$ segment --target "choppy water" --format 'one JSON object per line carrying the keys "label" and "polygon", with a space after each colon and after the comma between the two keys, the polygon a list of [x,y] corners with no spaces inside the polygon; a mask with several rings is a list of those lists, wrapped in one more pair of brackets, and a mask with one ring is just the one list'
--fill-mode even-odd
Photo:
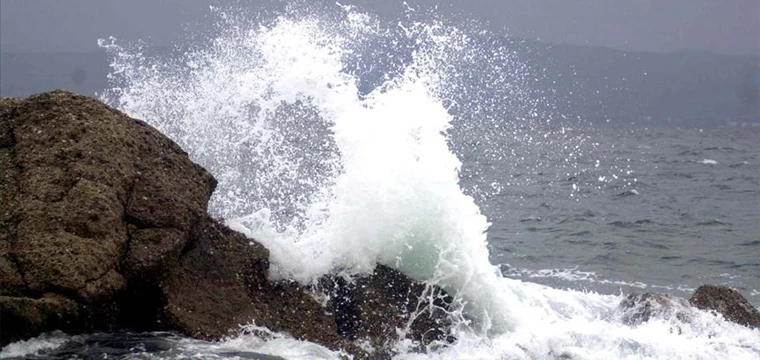
{"label": "choppy water", "polygon": [[[551,98],[530,87],[534,74],[505,41],[476,27],[454,27],[434,13],[413,9],[395,24],[348,7],[319,8],[302,4],[265,16],[253,17],[237,11],[211,11],[220,21],[211,34],[193,34],[198,46],[157,55],[138,44],[123,44],[112,38],[101,43],[113,58],[112,89],[102,98],[133,116],[145,119],[175,140],[220,180],[210,210],[236,229],[261,242],[271,250],[271,276],[308,283],[329,272],[368,273],[377,262],[397,268],[412,278],[445,287],[454,297],[455,345],[431,347],[426,354],[411,353],[406,342],[397,343],[398,359],[760,359],[760,333],[695,310],[688,323],[666,316],[638,326],[625,325],[617,308],[622,290],[652,290],[685,295],[696,285],[707,282],[733,285],[758,303],[758,178],[760,163],[757,131],[596,127],[552,112]],[[336,359],[342,355],[277,333],[258,337],[249,333],[214,344],[166,334],[51,335],[3,348],[2,357],[34,354],[88,358],[256,358],[265,354],[297,359]]]}
{"label": "choppy water", "polygon": [[[594,127],[571,131],[589,137],[600,145],[575,162],[583,164],[570,172],[558,172],[556,160],[536,169],[534,165],[541,156],[541,151],[530,152],[526,165],[500,167],[487,174],[493,179],[513,179],[514,184],[503,189],[498,197],[482,207],[493,224],[489,230],[492,262],[510,265],[502,268],[508,276],[555,286],[591,290],[608,293],[639,291],[660,291],[686,297],[702,283],[723,284],[737,288],[756,306],[760,305],[760,158],[760,129],[694,129],[623,127]],[[476,153],[469,162],[476,169],[480,163]]]}

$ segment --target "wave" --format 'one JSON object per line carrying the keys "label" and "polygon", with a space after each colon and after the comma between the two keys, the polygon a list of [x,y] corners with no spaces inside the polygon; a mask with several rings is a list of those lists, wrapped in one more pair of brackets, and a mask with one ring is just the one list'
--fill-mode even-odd
{"label": "wave", "polygon": [[[530,117],[541,117],[525,81],[527,70],[511,49],[481,29],[451,26],[433,13],[411,9],[398,22],[388,23],[350,6],[323,7],[303,4],[255,21],[243,12],[213,11],[219,19],[216,31],[197,47],[177,49],[169,54],[155,54],[143,44],[125,44],[111,38],[100,43],[112,56],[112,88],[102,98],[132,116],[144,119],[172,138],[220,180],[211,205],[215,214],[225,218],[231,227],[263,243],[271,251],[271,276],[308,284],[326,273],[367,274],[379,263],[396,268],[412,278],[445,287],[455,298],[456,343],[429,354],[410,353],[398,343],[399,358],[475,359],[601,359],[616,358],[667,359],[757,358],[760,352],[758,332],[725,322],[706,313],[697,315],[691,326],[679,325],[682,331],[672,332],[674,319],[659,319],[634,328],[614,319],[620,296],[557,289],[504,277],[490,261],[486,233],[490,223],[459,183],[463,166],[450,134],[470,130],[465,139],[488,138],[488,133],[515,131],[515,136],[547,137],[528,125]],[[262,342],[285,352],[295,344],[280,339]],[[232,345],[249,334],[225,342]],[[509,148],[495,152],[509,157]],[[313,358],[334,358],[330,352]],[[523,120],[515,126],[507,118]]]}

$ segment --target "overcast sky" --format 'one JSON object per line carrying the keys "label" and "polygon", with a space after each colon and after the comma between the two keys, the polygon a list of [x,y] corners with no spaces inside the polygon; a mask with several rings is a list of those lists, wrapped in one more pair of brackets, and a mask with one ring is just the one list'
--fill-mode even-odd
{"label": "overcast sky", "polygon": [[[760,54],[760,0],[418,0],[407,2],[428,7],[438,3],[441,12],[458,14],[488,23],[491,29],[512,35],[556,43],[583,44],[612,47],[625,50],[668,51],[694,50],[733,54]],[[145,39],[160,44],[167,44],[180,38],[186,25],[207,23],[209,1],[181,0],[0,0],[0,50],[32,52],[45,51],[95,51],[97,38],[112,36],[128,40]],[[402,9],[401,0],[345,0],[339,2],[357,4],[384,17],[397,16]],[[237,3],[249,3],[251,7],[260,6],[263,0]]]}

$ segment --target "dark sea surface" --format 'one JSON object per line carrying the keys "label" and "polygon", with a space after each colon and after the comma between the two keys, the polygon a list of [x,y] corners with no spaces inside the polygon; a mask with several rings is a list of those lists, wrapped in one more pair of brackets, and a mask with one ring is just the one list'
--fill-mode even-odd
{"label": "dark sea surface", "polygon": [[[506,276],[563,288],[584,289],[608,293],[640,291],[664,292],[686,297],[701,284],[720,284],[735,287],[756,306],[760,305],[760,128],[647,128],[639,126],[585,127],[566,131],[591,140],[577,150],[583,154],[572,159],[575,165],[563,174],[562,155],[549,154],[559,146],[535,147],[525,153],[527,160],[520,162],[504,161],[501,165],[480,169],[489,160],[479,159],[477,154],[465,160],[465,168],[482,170],[489,181],[501,181],[500,192],[481,207],[492,223],[488,233],[492,262],[500,264]],[[506,186],[504,179],[514,179]],[[462,186],[469,187],[466,178]]]}

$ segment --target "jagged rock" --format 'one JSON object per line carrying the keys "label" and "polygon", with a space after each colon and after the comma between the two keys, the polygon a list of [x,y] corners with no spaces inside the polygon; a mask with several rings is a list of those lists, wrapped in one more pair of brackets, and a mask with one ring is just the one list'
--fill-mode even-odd
{"label": "jagged rock", "polygon": [[267,278],[269,253],[264,247],[210,218],[205,211],[217,181],[203,168],[193,163],[181,148],[146,123],[134,119],[91,98],[64,91],[54,91],[22,99],[0,99],[0,295],[0,346],[47,331],[60,330],[71,333],[121,329],[154,330],[174,329],[204,339],[217,339],[251,322],[313,342],[363,358],[388,354],[366,352],[358,342],[367,340],[377,349],[386,349],[397,337],[396,328],[406,329],[406,338],[417,341],[421,346],[437,340],[449,340],[450,323],[444,310],[450,300],[442,290],[416,283],[397,272],[381,265],[372,276],[342,283],[334,277],[328,292],[336,295],[326,308],[307,290],[290,282],[272,282]]}
{"label": "jagged rock", "polygon": [[752,328],[760,328],[760,311],[752,306],[737,290],[724,286],[704,285],[698,288],[692,295],[689,300],[692,305],[700,309],[714,311],[721,315],[727,320]]}
{"label": "jagged rock", "polygon": [[681,321],[688,321],[689,316],[688,313],[689,305],[687,301],[681,298],[675,297],[669,294],[653,293],[631,293],[624,298],[619,305],[617,311],[620,320],[627,325],[634,326],[647,322],[654,318],[667,319],[675,318]]}

